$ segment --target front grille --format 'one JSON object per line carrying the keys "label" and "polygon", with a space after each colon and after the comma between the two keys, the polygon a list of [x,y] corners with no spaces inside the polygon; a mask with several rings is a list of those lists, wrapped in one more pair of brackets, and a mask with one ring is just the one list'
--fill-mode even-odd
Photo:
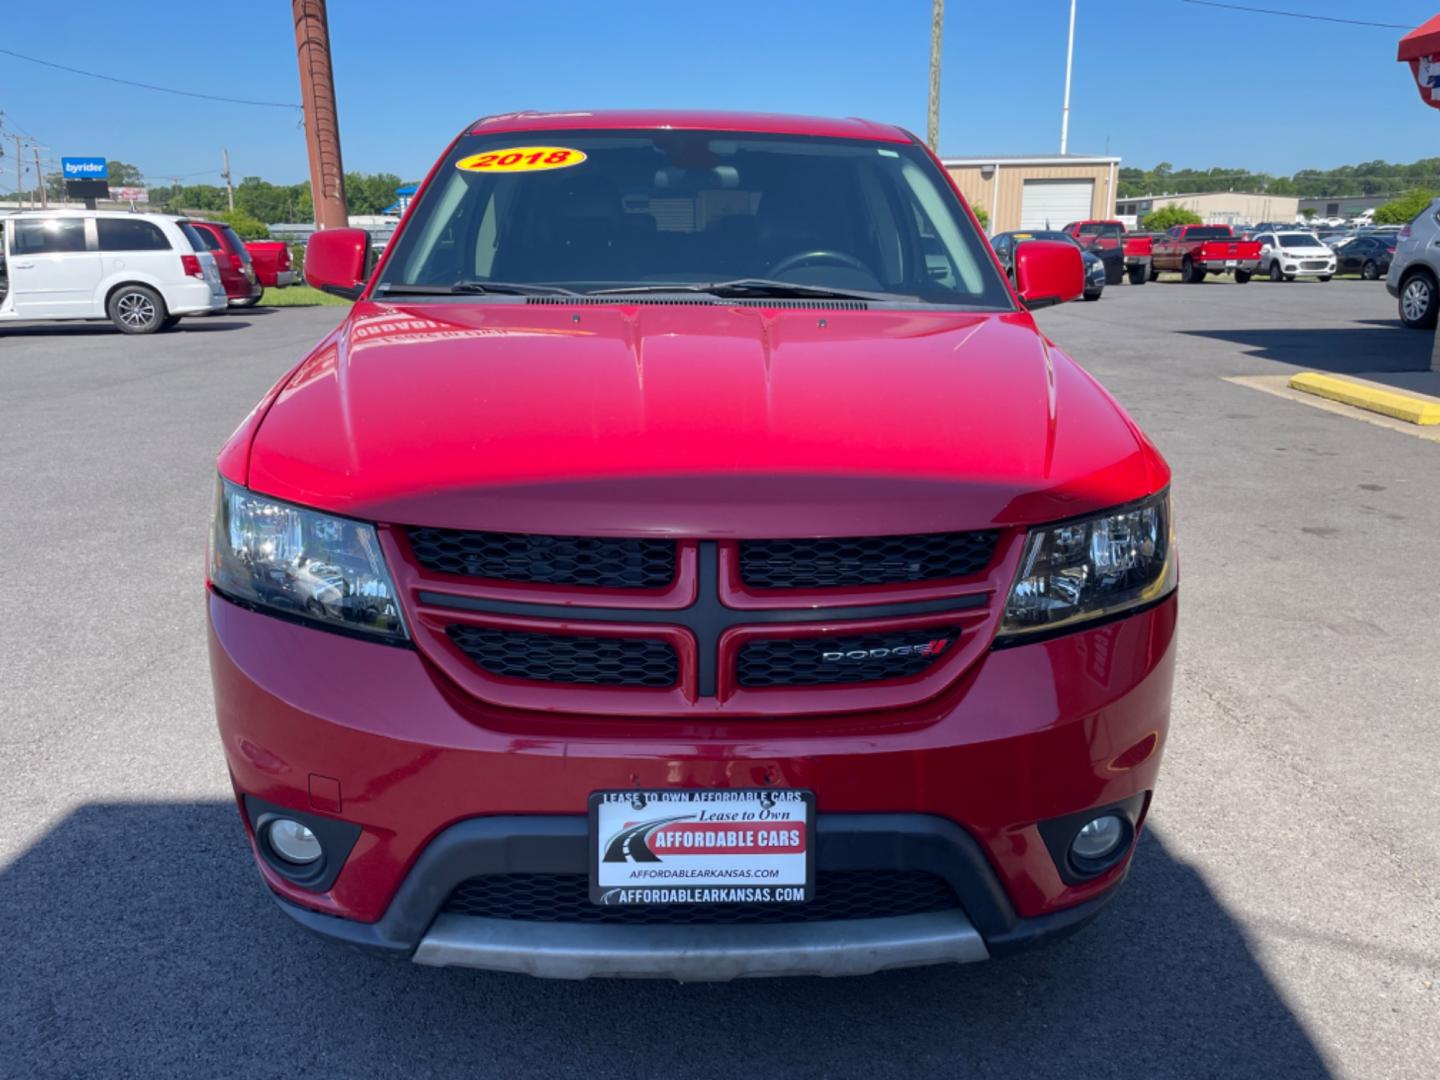
{"label": "front grille", "polygon": [[737,682],[744,687],[808,686],[876,681],[914,676],[929,667],[954,641],[958,632],[951,629],[931,629],[922,631],[837,637],[757,640],[744,645],[739,652],[736,671]]}
{"label": "front grille", "polygon": [[673,582],[677,547],[672,540],[553,536],[416,527],[407,532],[416,559],[424,569],[436,572],[505,581],[618,589],[662,588]]}
{"label": "front grille", "polygon": [[999,534],[994,531],[981,531],[894,536],[769,540],[748,540],[740,542],[740,573],[745,586],[757,589],[774,589],[895,584],[970,576],[986,568],[994,552]]}
{"label": "front grille", "polygon": [[949,884],[938,875],[919,871],[823,871],[817,871],[815,899],[807,904],[785,905],[693,904],[646,907],[605,907],[590,903],[586,874],[542,874],[524,873],[477,876],[463,882],[453,890],[442,911],[448,913],[486,918],[555,923],[608,923],[650,925],[772,924],[835,921],[931,913],[958,908],[958,899]]}
{"label": "front grille", "polygon": [[539,682],[656,688],[673,686],[678,680],[678,661],[674,650],[668,642],[656,639],[579,636],[525,632],[484,627],[452,625],[445,632],[476,666],[495,675]]}
{"label": "front grille", "polygon": [[1322,270],[1326,268],[1328,264],[1322,260],[1308,260],[1301,263],[1302,269],[1313,270]]}

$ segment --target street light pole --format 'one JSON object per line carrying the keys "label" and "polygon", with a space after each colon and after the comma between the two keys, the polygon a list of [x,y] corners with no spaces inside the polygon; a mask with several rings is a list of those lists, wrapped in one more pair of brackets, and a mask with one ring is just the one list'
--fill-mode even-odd
{"label": "street light pole", "polygon": [[1068,133],[1070,106],[1071,81],[1076,12],[1076,0],[1070,0],[1069,25],[1065,76],[1064,99],[1062,113],[1062,122],[1060,144],[1060,155],[1066,155],[1068,146]]}

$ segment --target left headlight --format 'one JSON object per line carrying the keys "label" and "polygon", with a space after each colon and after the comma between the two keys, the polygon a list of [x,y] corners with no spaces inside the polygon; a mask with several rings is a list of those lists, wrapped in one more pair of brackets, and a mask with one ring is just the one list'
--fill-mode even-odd
{"label": "left headlight", "polygon": [[383,558],[374,525],[326,514],[260,496],[222,479],[218,482],[209,564],[210,584],[230,598],[332,627],[397,641],[406,637],[394,585]]}
{"label": "left headlight", "polygon": [[1013,635],[1052,629],[1128,610],[1161,598],[1174,588],[1177,577],[1169,494],[1167,490],[1139,502],[1091,516],[1032,530],[1028,535],[1017,575],[1007,602],[1000,635]]}

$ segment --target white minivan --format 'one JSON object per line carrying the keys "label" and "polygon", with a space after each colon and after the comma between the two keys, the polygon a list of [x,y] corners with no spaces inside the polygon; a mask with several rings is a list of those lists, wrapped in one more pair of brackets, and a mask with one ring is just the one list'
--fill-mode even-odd
{"label": "white minivan", "polygon": [[83,210],[33,210],[0,216],[0,321],[109,319],[124,333],[141,334],[172,328],[183,315],[209,315],[227,309],[227,299],[214,259],[188,222],[174,216]]}

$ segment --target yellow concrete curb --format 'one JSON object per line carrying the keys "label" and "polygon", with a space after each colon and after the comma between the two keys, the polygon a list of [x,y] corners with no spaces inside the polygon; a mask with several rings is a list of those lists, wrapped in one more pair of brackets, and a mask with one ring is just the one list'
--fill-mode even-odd
{"label": "yellow concrete curb", "polygon": [[1365,409],[1418,425],[1440,425],[1440,400],[1426,396],[1407,394],[1380,388],[1370,384],[1318,373],[1308,372],[1293,376],[1288,383],[1290,388]]}

